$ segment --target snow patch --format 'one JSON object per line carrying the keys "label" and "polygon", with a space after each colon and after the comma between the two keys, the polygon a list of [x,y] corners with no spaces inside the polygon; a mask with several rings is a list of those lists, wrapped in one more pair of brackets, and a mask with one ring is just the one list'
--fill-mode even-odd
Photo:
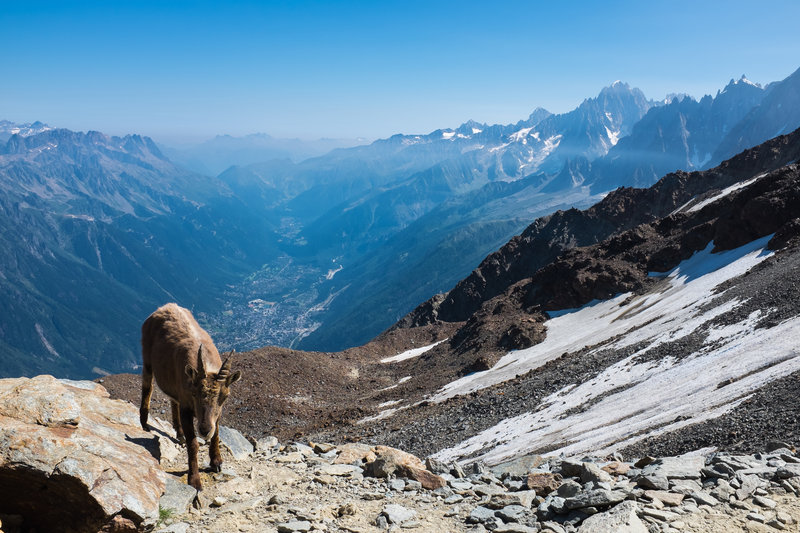
{"label": "snow patch", "polygon": [[700,202],[690,208],[687,212],[695,212],[700,210],[706,206],[738,190],[745,188],[766,175],[768,173],[762,173],[748,180],[735,184],[724,189],[716,195]]}
{"label": "snow patch", "polygon": [[[443,387],[430,400],[438,402],[500,383],[531,371],[564,354],[594,346],[593,351],[624,348],[643,341],[645,348],[610,366],[590,381],[566,387],[545,399],[540,410],[509,418],[452,448],[439,452],[436,457],[446,460],[468,457],[495,464],[515,455],[546,449],[572,456],[589,452],[603,455],[645,437],[724,414],[765,383],[800,369],[800,317],[767,329],[755,329],[761,313],[753,313],[738,324],[709,327],[707,323],[742,304],[737,299],[704,310],[717,295],[717,286],[745,272],[773,254],[764,249],[771,235],[734,250],[712,254],[713,243],[667,273],[652,273],[665,280],[661,289],[638,297],[627,293],[607,301],[593,302],[581,308],[551,313],[546,340],[534,347],[508,353],[492,369],[466,376]],[[642,361],[638,358],[649,349],[702,330],[707,328],[704,347],[680,360],[670,357],[656,361]]]}
{"label": "snow patch", "polygon": [[433,348],[439,344],[449,339],[444,339],[437,342],[423,347],[411,349],[396,355],[385,358],[380,360],[381,363],[392,363],[401,361],[417,357]]}

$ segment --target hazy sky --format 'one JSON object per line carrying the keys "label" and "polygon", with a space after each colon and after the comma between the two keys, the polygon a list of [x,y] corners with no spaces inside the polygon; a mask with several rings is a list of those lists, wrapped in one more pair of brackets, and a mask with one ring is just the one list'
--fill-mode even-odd
{"label": "hazy sky", "polygon": [[800,66],[800,1],[613,1],[593,2],[547,1],[494,2],[478,1],[257,2],[145,1],[49,2],[0,0],[0,36],[1,50],[0,117],[22,123],[37,120],[77,130],[95,129],[114,134],[137,132],[165,140],[263,132],[282,137],[385,137],[395,133],[425,133],[441,127],[454,127],[468,119],[491,123],[516,122],[540,105],[553,112],[568,111],[618,78],[642,89],[649,98],[662,98],[668,92],[686,92],[698,97],[715,91],[740,74],[761,83],[783,79]]}

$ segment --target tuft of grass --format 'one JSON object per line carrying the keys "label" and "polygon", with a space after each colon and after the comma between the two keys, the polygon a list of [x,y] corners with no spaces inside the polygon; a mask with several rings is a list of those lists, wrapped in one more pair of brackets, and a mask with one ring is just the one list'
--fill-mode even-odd
{"label": "tuft of grass", "polygon": [[159,505],[159,516],[157,526],[162,524],[173,517],[175,513],[174,509],[168,508],[164,508]]}

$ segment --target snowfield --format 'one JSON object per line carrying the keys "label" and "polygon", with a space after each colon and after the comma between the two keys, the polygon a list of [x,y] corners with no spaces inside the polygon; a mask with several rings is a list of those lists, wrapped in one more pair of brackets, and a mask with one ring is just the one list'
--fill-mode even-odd
{"label": "snowfield", "polygon": [[[620,449],[640,439],[720,416],[746,399],[748,395],[765,384],[800,369],[800,318],[789,319],[771,328],[756,328],[761,312],[753,312],[739,323],[720,326],[709,323],[743,303],[735,299],[716,305],[717,286],[744,273],[771,255],[765,248],[769,236],[734,250],[712,255],[713,243],[668,273],[651,273],[664,280],[657,290],[641,296],[622,294],[611,300],[591,303],[579,309],[551,313],[546,341],[527,349],[508,353],[490,370],[469,375],[444,386],[430,400],[438,402],[500,383],[538,368],[561,355],[587,349],[594,351],[639,346],[640,350],[608,367],[588,381],[570,385],[545,398],[535,410],[504,420],[458,445],[435,454],[441,460],[482,460],[491,464],[537,450],[574,456],[590,452],[601,455]],[[698,351],[649,360],[641,356],[651,349],[698,332],[706,338]]]}

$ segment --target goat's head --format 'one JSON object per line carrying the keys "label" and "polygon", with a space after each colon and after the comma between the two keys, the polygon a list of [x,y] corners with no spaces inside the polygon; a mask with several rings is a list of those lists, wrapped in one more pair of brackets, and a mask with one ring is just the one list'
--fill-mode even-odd
{"label": "goat's head", "polygon": [[233,351],[229,353],[217,374],[207,372],[203,354],[203,346],[198,349],[197,370],[190,365],[186,365],[186,373],[191,381],[192,393],[195,415],[198,421],[198,429],[201,435],[205,440],[209,440],[214,434],[221,411],[222,406],[229,395],[231,384],[239,380],[242,374],[238,371],[231,372],[230,357]]}

